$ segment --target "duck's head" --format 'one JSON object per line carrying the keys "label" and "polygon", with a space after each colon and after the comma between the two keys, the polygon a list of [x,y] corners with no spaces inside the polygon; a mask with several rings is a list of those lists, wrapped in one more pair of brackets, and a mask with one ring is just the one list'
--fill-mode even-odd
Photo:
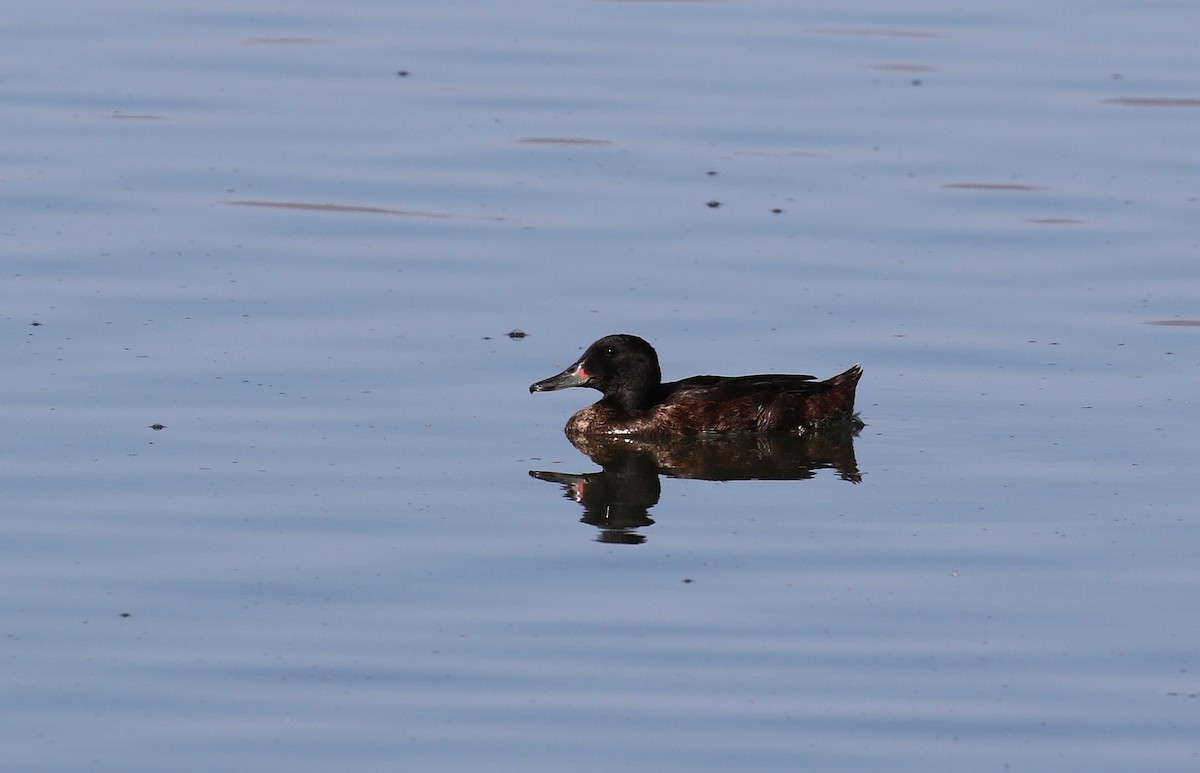
{"label": "duck's head", "polygon": [[625,334],[614,334],[600,339],[591,345],[578,360],[559,374],[530,385],[530,392],[553,391],[571,387],[590,387],[602,392],[607,400],[613,401],[629,411],[643,410],[652,402],[654,393],[661,384],[661,371],[656,352],[648,342],[637,336]]}

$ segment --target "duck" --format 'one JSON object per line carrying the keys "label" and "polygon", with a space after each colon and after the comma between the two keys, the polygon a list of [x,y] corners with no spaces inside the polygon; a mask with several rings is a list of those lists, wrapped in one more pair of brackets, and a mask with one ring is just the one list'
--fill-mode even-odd
{"label": "duck", "polygon": [[613,334],[593,342],[577,360],[560,373],[530,385],[530,393],[553,391],[574,387],[598,389],[604,397],[572,415],[564,429],[568,437],[595,435],[628,435],[642,437],[737,433],[791,432],[801,434],[838,422],[859,422],[854,412],[855,391],[864,370],[857,364],[842,373],[822,381],[810,375],[770,374],[739,376],[695,376],[663,384],[658,356],[651,344],[634,334]]}

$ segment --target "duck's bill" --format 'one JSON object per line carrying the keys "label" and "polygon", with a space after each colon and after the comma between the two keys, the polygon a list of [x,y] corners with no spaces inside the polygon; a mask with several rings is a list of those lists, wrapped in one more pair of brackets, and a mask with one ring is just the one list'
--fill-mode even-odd
{"label": "duck's bill", "polygon": [[578,362],[559,374],[535,383],[530,386],[530,392],[554,391],[572,387],[585,386],[589,378]]}

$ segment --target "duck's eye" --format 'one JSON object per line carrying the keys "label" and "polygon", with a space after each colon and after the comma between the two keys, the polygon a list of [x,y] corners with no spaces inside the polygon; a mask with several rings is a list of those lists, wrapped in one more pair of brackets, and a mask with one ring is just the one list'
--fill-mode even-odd
{"label": "duck's eye", "polygon": [[611,357],[615,355],[615,350],[611,347],[607,347],[603,349],[603,355],[607,357]]}

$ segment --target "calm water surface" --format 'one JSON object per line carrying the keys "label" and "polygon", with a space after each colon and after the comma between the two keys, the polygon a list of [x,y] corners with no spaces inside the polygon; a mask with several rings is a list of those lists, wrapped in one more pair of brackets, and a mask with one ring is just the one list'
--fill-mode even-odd
{"label": "calm water surface", "polygon": [[[1200,79],[1191,4],[1018,3],[982,10],[947,4],[724,2],[315,3],[175,6],[133,1],[12,9],[0,79],[7,140],[1,152],[3,384],[0,712],[4,769],[33,770],[1193,770],[1200,759],[1200,528],[1195,514],[1197,435]],[[599,464],[569,444],[560,427],[593,393],[527,394],[527,384],[561,370],[595,337],[633,331],[658,346],[668,379],[700,373],[803,372],[827,377],[861,361],[861,433],[823,448],[767,448],[757,467],[719,471],[705,448]]]}

